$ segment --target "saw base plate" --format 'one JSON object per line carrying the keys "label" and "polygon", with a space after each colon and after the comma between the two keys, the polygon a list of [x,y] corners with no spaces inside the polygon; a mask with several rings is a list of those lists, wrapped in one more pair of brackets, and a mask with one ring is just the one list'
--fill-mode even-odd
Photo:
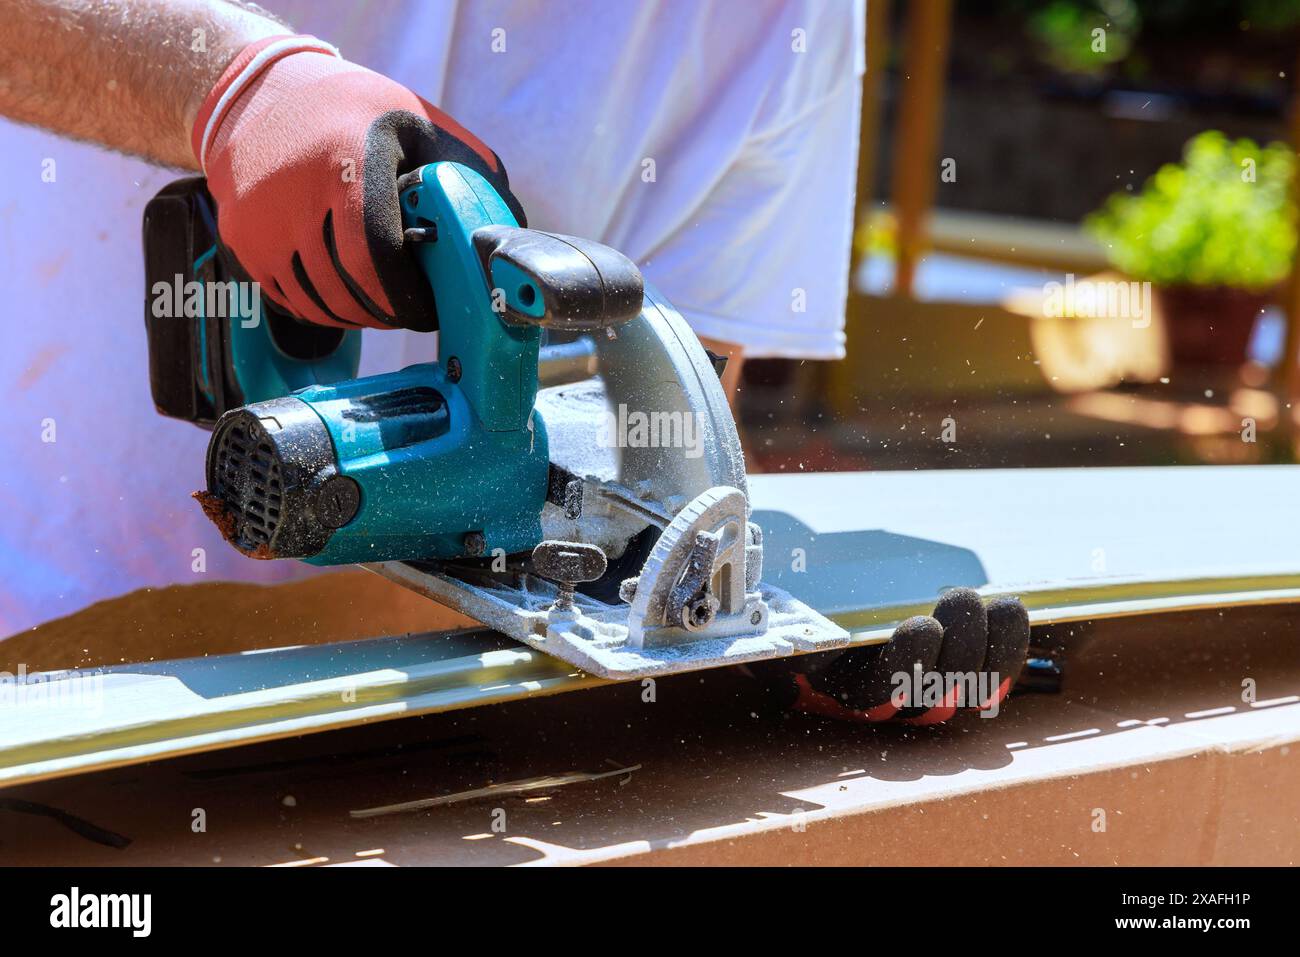
{"label": "saw base plate", "polygon": [[395,563],[368,564],[366,568],[431,599],[449,605],[489,627],[531,647],[565,661],[594,676],[612,680],[643,678],[840,648],[849,645],[849,633],[785,591],[763,583],[752,597],[754,607],[765,606],[760,621],[737,634],[722,636],[713,633],[698,640],[678,640],[635,648],[629,636],[630,606],[608,604],[582,594],[575,595],[572,610],[552,610],[559,592],[553,582],[525,573],[493,573],[473,568]]}

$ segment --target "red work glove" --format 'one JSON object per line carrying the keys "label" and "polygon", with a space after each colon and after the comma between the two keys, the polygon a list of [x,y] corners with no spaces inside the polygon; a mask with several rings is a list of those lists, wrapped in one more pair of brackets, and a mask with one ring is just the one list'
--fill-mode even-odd
{"label": "red work glove", "polygon": [[[816,671],[793,675],[793,688],[785,689],[794,710],[846,721],[869,723],[889,720],[915,725],[939,724],[952,718],[962,706],[992,712],[1009,693],[1025,664],[1030,638],[1029,615],[1020,600],[1005,595],[985,605],[975,590],[958,587],[942,595],[931,616],[916,616],[900,624],[887,644],[853,648],[823,656]],[[930,707],[906,707],[894,698],[896,675],[914,674],[917,667],[924,674],[983,676],[973,684],[946,685],[943,699]],[[988,691],[987,700],[964,700],[966,690]]]}
{"label": "red work glove", "polygon": [[239,266],[272,302],[299,318],[324,325],[402,327],[431,332],[438,326],[428,282],[403,246],[403,230],[398,199],[398,177],[429,162],[451,160],[476,169],[497,189],[523,226],[524,216],[498,156],[457,122],[394,81],[340,58],[335,49],[313,37],[271,37],[249,45],[233,60],[201,106],[192,134],[192,145],[217,205],[220,240]]}

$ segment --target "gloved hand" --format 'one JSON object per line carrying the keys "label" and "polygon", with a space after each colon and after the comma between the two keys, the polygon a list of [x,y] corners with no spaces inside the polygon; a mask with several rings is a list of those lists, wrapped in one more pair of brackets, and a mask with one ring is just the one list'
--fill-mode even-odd
{"label": "gloved hand", "polygon": [[[959,587],[942,595],[931,616],[916,616],[900,624],[887,644],[851,648],[835,657],[819,656],[808,671],[799,671],[799,659],[795,659],[789,706],[795,710],[848,721],[871,722],[893,720],[916,725],[936,724],[952,718],[961,706],[986,710],[996,707],[1011,689],[1025,664],[1030,636],[1027,610],[1017,598],[997,598],[986,606],[976,591]],[[919,706],[899,700],[897,675],[908,674],[907,690],[919,691],[915,678],[918,666],[922,674],[973,676],[973,682],[944,684],[940,701]]]}
{"label": "gloved hand", "polygon": [[451,160],[476,169],[501,194],[522,226],[525,214],[509,189],[506,173],[498,156],[454,120],[393,80],[341,59],[335,49],[312,37],[272,37],[250,44],[231,63],[200,107],[191,142],[217,205],[220,240],[240,268],[274,304],[302,319],[325,325],[399,327],[430,331],[438,326],[428,282],[404,246],[399,200],[399,177],[429,162]]}

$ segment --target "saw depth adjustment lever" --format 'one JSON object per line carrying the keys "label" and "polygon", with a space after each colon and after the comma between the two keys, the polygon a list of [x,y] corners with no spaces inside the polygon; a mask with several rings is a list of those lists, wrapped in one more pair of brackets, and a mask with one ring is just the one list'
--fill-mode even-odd
{"label": "saw depth adjustment lever", "polygon": [[537,545],[532,554],[532,564],[535,571],[542,577],[558,584],[558,593],[552,610],[568,610],[574,607],[575,585],[600,579],[607,571],[607,560],[603,551],[595,545],[554,540],[548,540]]}

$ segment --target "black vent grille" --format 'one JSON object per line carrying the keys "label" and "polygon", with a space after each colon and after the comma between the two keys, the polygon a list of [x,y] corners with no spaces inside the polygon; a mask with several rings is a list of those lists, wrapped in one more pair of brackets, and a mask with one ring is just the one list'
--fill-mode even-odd
{"label": "black vent grille", "polygon": [[235,524],[236,543],[247,550],[254,550],[261,546],[269,547],[282,522],[284,495],[280,458],[265,431],[253,416],[247,415],[231,423],[220,436],[213,471],[214,487],[212,491],[222,500]]}

